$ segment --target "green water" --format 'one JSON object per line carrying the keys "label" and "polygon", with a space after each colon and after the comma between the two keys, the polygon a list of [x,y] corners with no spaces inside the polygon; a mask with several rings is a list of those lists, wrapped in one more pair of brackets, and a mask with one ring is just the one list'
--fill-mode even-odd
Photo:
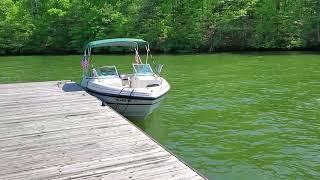
{"label": "green water", "polygon": [[320,178],[320,56],[312,55],[256,55],[223,54],[219,55],[173,57],[163,62],[166,66],[163,73],[171,84],[172,89],[161,109],[146,121],[138,123],[140,127],[198,170],[211,179],[295,179]]}
{"label": "green water", "polygon": [[[138,126],[186,162],[210,179],[320,179],[320,55],[315,54],[289,53],[266,54],[252,53],[250,54],[228,54],[173,56],[158,56],[157,62],[165,65],[162,73],[171,85],[171,90],[162,106],[145,121],[135,122]],[[69,79],[78,80],[81,75],[79,56],[51,57],[0,57],[0,83],[28,81],[39,81]],[[96,65],[109,64],[118,64],[120,71],[128,71],[133,57],[108,56],[96,56],[94,60]]]}

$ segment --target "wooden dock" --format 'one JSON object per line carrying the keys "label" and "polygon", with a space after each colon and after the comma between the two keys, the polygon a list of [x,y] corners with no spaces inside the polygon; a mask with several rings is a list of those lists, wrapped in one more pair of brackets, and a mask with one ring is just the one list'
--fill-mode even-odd
{"label": "wooden dock", "polygon": [[102,107],[100,102],[95,98],[89,95],[74,83],[46,82],[33,83],[0,84],[0,179],[119,179],[205,179],[170,153],[124,118],[108,107]]}

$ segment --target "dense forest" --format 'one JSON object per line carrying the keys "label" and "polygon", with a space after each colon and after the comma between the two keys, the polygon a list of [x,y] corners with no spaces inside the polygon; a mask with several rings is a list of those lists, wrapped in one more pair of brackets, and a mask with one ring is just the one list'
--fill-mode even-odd
{"label": "dense forest", "polygon": [[315,0],[0,0],[0,54],[28,54],[47,53],[54,54],[82,52],[84,44],[89,41],[109,38],[124,37],[142,38],[150,42],[153,50],[159,52],[208,52],[228,50],[263,49],[308,49],[320,47],[320,0]]}

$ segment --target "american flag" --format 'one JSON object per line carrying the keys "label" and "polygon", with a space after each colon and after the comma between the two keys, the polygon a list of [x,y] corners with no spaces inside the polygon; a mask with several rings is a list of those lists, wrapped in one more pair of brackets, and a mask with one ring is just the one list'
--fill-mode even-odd
{"label": "american flag", "polygon": [[88,70],[90,62],[89,64],[88,56],[87,58],[85,55],[81,62],[81,67],[82,65],[83,70]]}

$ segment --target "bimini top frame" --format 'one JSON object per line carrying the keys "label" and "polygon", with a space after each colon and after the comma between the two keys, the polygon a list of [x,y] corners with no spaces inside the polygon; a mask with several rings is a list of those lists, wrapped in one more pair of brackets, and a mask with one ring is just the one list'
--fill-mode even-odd
{"label": "bimini top frame", "polygon": [[105,47],[119,46],[120,47],[132,47],[136,49],[138,49],[139,45],[146,45],[147,48],[149,48],[149,45],[147,41],[141,39],[125,38],[118,38],[114,39],[107,39],[103,40],[93,41],[87,44],[85,48],[85,55],[91,56],[91,50],[92,48]]}

